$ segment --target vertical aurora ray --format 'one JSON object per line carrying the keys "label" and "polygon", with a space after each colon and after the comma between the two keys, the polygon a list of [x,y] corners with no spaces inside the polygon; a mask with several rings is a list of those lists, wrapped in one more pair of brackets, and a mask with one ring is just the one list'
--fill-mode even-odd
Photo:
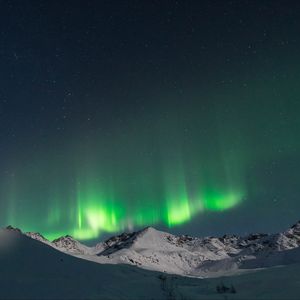
{"label": "vertical aurora ray", "polygon": [[17,202],[16,204],[17,198],[17,192],[16,187],[15,178],[11,178],[11,181],[9,185],[8,194],[5,196],[9,199],[9,203],[6,210],[7,212],[6,211],[7,216],[8,224],[17,224],[17,213],[16,208]]}
{"label": "vertical aurora ray", "polygon": [[121,229],[122,217],[122,206],[121,202],[117,204],[115,202],[113,192],[111,187],[109,184],[105,184],[99,180],[78,180],[76,192],[76,225],[73,231],[74,237],[81,239],[87,239],[94,238],[105,232],[116,232]]}
{"label": "vertical aurora ray", "polygon": [[[191,187],[187,179],[185,166],[183,160],[182,155],[180,155],[181,151],[177,151],[179,152],[174,154],[171,161],[169,158],[164,159],[164,165],[165,163],[164,172],[164,193],[165,207],[166,213],[164,217],[164,221],[168,227],[172,227],[178,225],[188,222],[191,218],[201,210],[202,206],[199,202],[199,200],[191,191]],[[180,148],[177,146],[178,150]]]}
{"label": "vertical aurora ray", "polygon": [[183,223],[190,220],[191,216],[190,206],[188,194],[186,188],[186,184],[184,178],[173,178],[177,176],[173,176],[170,183],[167,184],[166,189],[166,199],[167,219],[167,223],[169,227]]}
{"label": "vertical aurora ray", "polygon": [[57,187],[53,188],[54,191],[51,194],[51,205],[47,211],[48,211],[47,218],[47,223],[49,227],[53,226],[58,223],[61,218],[61,214],[60,203],[61,196]]}
{"label": "vertical aurora ray", "polygon": [[77,182],[76,196],[77,204],[77,225],[80,231],[81,228],[82,230],[82,214],[81,201],[82,201],[81,197],[80,182]]}

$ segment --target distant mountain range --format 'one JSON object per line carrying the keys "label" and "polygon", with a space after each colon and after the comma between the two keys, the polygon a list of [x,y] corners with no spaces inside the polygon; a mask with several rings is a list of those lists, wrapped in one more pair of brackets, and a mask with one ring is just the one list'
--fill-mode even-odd
{"label": "distant mountain range", "polygon": [[[91,247],[84,245],[70,236],[63,236],[51,242],[38,233],[28,232],[24,234],[67,254],[102,264],[127,264],[151,270],[186,276],[203,277],[214,277],[239,273],[259,268],[263,268],[300,262],[300,221],[286,231],[275,234],[267,234],[255,233],[243,237],[232,235],[225,235],[221,237],[209,237],[201,238],[184,235],[177,236],[148,227],[137,232],[127,233],[112,237]],[[8,226],[7,230],[18,230]]]}
{"label": "distant mountain range", "polygon": [[300,299],[300,273],[300,222],[281,233],[268,235],[264,234],[252,234],[245,237],[232,236],[197,238],[186,236],[175,236],[149,227],[137,232],[120,234],[90,248],[69,236],[65,236],[50,242],[38,233],[23,233],[19,230],[10,226],[0,231],[0,299],[70,299],[100,299],[123,300],[140,299],[144,300],[157,299],[171,300],[228,299]]}

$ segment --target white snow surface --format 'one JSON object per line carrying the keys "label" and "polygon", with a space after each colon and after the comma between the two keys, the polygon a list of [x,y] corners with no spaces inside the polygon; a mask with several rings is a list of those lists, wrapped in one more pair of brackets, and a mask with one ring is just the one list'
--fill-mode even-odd
{"label": "white snow surface", "polygon": [[62,237],[51,242],[43,238],[39,234],[25,233],[30,237],[53,247],[58,250],[77,257],[102,264],[127,264],[150,270],[186,276],[199,277],[199,278],[238,274],[251,270],[300,262],[300,221],[286,231],[276,234],[253,234],[243,237],[232,235],[226,235],[222,237],[210,237],[200,238],[188,236],[177,236],[148,227],[139,231],[115,236],[93,247],[86,246],[69,236]]}
{"label": "white snow surface", "polygon": [[[280,266],[256,269],[232,276],[200,279],[201,278],[186,277],[146,270],[134,266],[121,264],[115,265],[95,263],[69,255],[66,251],[58,251],[54,246],[39,240],[41,236],[30,234],[38,240],[35,240],[15,229],[0,230],[0,299],[105,299],[140,299],[144,300],[157,299],[175,300],[184,299],[194,300],[201,299],[300,299],[300,293],[299,274],[300,276],[299,247],[290,248],[293,243],[282,236],[273,236],[270,244],[275,243],[274,247],[276,254],[267,256],[263,248],[264,255],[257,257],[266,262],[271,257],[269,264],[272,265],[274,260],[282,265]],[[108,240],[106,250],[118,243],[123,247],[125,242],[127,247],[141,255],[150,248],[163,247],[164,251],[173,251],[175,247],[180,247],[184,249],[197,249],[202,242],[197,240],[197,245],[186,245],[187,242],[181,239],[180,246],[176,246],[178,242],[178,237],[169,242],[170,234],[156,232],[151,228],[143,231]],[[207,253],[223,250],[222,245],[214,238],[212,243],[206,243]],[[244,244],[253,246],[251,252],[258,247],[251,243],[257,239],[252,237]],[[224,286],[229,289],[223,294],[218,291],[218,286]],[[294,235],[296,230],[288,230],[288,234]],[[253,258],[245,261],[255,261],[255,250]],[[169,243],[165,244],[164,237],[168,239]],[[125,251],[125,247],[116,251]],[[222,258],[215,261],[222,262]],[[233,286],[235,293],[231,293]],[[294,241],[293,236],[288,237]],[[146,244],[148,248],[143,248]],[[231,251],[234,247],[230,247]]]}

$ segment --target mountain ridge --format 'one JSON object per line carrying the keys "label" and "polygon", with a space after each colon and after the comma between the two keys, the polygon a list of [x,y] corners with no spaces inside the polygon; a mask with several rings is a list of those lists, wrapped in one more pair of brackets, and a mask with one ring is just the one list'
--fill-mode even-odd
{"label": "mountain ridge", "polygon": [[[76,255],[70,255],[40,241],[33,239],[17,230],[11,228],[4,230],[0,230],[0,299],[42,299],[46,300],[53,299],[92,299],[119,299],[127,300],[136,299],[148,300],[152,299],[171,300],[188,299],[192,300],[209,299],[238,299],[242,300],[251,299],[299,299],[300,291],[299,279],[300,263],[298,262],[284,266],[254,270],[250,272],[236,272],[230,276],[214,278],[196,278],[190,275],[185,277],[147,270],[123,263],[118,265],[101,264],[81,259]],[[286,251],[280,253],[291,253],[299,248]],[[289,258],[296,258],[293,254]],[[146,236],[142,234],[142,238]]]}
{"label": "mountain ridge", "polygon": [[[236,235],[224,235],[220,237],[194,237],[187,235],[177,236],[164,231],[160,231],[150,226],[140,230],[113,236],[91,247],[85,245],[68,235],[49,241],[39,233],[27,232],[23,233],[29,237],[52,247],[67,254],[98,263],[103,264],[127,264],[146,269],[179,275],[201,277],[212,277],[246,271],[283,264],[288,264],[300,261],[300,220],[286,230],[275,234],[252,233],[243,237]],[[9,226],[5,229],[23,234],[22,233],[20,229]]]}

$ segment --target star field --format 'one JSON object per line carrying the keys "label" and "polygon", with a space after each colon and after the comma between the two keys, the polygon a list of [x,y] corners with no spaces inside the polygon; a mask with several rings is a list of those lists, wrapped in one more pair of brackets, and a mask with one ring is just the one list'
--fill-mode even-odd
{"label": "star field", "polygon": [[298,185],[300,161],[299,81],[300,7],[296,1],[242,1],[38,1],[4,1],[0,13],[0,226],[11,224],[26,230],[38,231],[51,239],[68,233],[80,239],[89,239],[150,225],[171,231],[196,235],[229,232],[277,231],[298,219],[300,189]]}

